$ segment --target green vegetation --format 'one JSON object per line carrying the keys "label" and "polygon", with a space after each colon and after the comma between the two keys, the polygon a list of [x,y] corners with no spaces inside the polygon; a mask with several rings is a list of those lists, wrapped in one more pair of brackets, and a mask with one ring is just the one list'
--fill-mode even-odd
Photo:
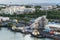
{"label": "green vegetation", "polygon": [[[46,15],[46,10],[41,11],[41,10],[38,9],[42,7],[40,6],[35,6],[35,10],[36,8],[35,12],[26,14],[27,13],[17,15],[15,12],[14,15],[6,14],[2,13],[1,15],[0,13],[0,16],[9,17],[12,19],[16,19],[21,20],[19,19],[29,21],[31,17],[32,18],[36,18],[43,15]],[[47,10],[47,18],[50,19],[60,19],[60,10]],[[30,8],[32,6],[27,6],[25,7]],[[58,4],[57,6],[59,7]],[[4,15],[3,16],[3,14],[4,14]]]}
{"label": "green vegetation", "polygon": [[5,7],[0,7],[0,10],[3,9],[7,8]]}
{"label": "green vegetation", "polygon": [[31,6],[25,5],[26,8],[31,8]]}
{"label": "green vegetation", "polygon": [[[0,15],[0,16],[9,17],[13,19],[13,18],[16,19],[16,18],[19,19],[24,19],[25,17],[30,18],[36,18],[43,15],[46,15],[46,11],[43,11],[39,10],[37,11],[36,11],[33,13],[26,14],[26,13],[18,15],[14,14],[15,15],[3,14],[5,15],[1,14]],[[47,18],[50,19],[60,19],[60,10],[48,10],[47,13]]]}
{"label": "green vegetation", "polygon": [[60,10],[52,10],[47,12],[49,13],[46,15],[48,15],[47,18],[50,19],[60,19]]}
{"label": "green vegetation", "polygon": [[35,8],[41,8],[41,6],[35,6]]}
{"label": "green vegetation", "polygon": [[59,4],[58,6],[57,4],[57,8],[60,8]]}

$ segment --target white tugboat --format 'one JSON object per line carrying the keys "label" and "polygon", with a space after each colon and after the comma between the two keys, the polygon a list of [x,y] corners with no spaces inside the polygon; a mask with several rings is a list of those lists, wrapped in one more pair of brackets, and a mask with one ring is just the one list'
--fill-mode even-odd
{"label": "white tugboat", "polygon": [[45,25],[47,25],[48,21],[46,18],[46,16],[41,16],[43,17],[38,17],[32,25],[29,26],[33,29],[34,29],[32,33],[31,34],[32,36],[37,37],[44,37],[46,35],[41,35],[44,29]]}

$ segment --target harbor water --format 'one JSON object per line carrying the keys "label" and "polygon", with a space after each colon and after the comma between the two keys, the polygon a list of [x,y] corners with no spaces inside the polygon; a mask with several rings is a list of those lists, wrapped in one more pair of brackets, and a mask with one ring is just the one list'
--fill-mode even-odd
{"label": "harbor water", "polygon": [[36,38],[32,37],[28,34],[23,34],[19,32],[13,32],[10,30],[6,28],[0,28],[0,40],[52,40],[54,39],[44,38]]}

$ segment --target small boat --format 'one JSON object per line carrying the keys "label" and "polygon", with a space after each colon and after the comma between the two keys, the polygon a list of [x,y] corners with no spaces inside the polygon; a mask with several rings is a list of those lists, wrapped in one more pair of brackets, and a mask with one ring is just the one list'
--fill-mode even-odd
{"label": "small boat", "polygon": [[[48,25],[46,25],[45,30],[50,30],[48,31],[48,35],[46,35],[46,37],[49,37],[54,39],[60,39],[60,25],[59,24],[48,24]],[[47,32],[47,31],[46,31]],[[48,36],[49,35],[49,36]]]}
{"label": "small boat", "polygon": [[48,24],[47,26],[46,24],[45,30],[49,30],[49,32],[52,31],[55,33],[53,34],[60,34],[60,25],[58,24]]}
{"label": "small boat", "polygon": [[43,34],[37,30],[34,30],[31,34],[31,36],[39,38],[45,38],[45,35],[41,35]]}
{"label": "small boat", "polygon": [[12,26],[12,30],[18,32],[20,32],[25,34],[29,34],[33,31],[28,27],[27,26],[25,27],[26,26],[22,27],[24,26],[20,27]]}

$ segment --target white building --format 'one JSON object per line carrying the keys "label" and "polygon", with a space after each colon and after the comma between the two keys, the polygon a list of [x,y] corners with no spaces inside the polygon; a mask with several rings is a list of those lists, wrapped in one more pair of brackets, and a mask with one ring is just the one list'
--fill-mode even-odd
{"label": "white building", "polygon": [[25,8],[25,6],[8,6],[10,7],[6,7],[6,8],[1,10],[1,12],[7,14],[11,14],[11,15],[15,13],[18,14],[22,14],[31,12],[31,13],[35,11],[35,9],[33,8]]}
{"label": "white building", "polygon": [[55,10],[60,10],[60,8],[56,8]]}
{"label": "white building", "polygon": [[0,7],[7,7],[5,5],[1,4],[0,3]]}
{"label": "white building", "polygon": [[6,7],[6,8],[1,10],[0,13],[11,14],[11,15],[19,11],[24,11],[25,7],[23,6],[10,6]]}
{"label": "white building", "polygon": [[40,10],[50,10],[58,7],[56,6],[51,6],[53,5],[49,6],[41,6]]}
{"label": "white building", "polygon": [[24,12],[27,13],[31,13],[35,12],[35,8],[25,8]]}
{"label": "white building", "polygon": [[0,21],[6,21],[11,19],[8,17],[0,17]]}

